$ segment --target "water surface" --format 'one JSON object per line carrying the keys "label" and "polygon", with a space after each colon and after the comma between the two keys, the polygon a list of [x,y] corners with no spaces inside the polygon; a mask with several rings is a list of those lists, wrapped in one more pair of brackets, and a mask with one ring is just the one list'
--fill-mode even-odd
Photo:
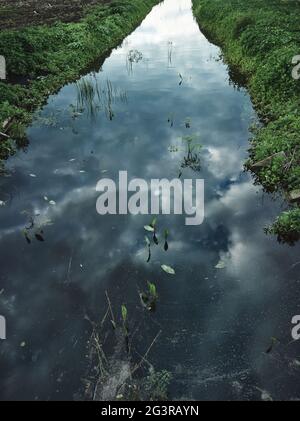
{"label": "water surface", "polygon": [[[144,288],[147,280],[155,283],[160,297],[155,314],[147,315],[148,327],[138,337],[140,350],[147,348],[160,328],[163,332],[148,357],[157,370],[169,370],[173,375],[169,390],[170,399],[290,399],[299,398],[299,345],[291,340],[291,319],[299,310],[299,246],[291,247],[279,245],[274,237],[265,236],[263,228],[274,219],[283,204],[263,194],[243,168],[249,145],[249,125],[257,120],[248,95],[229,79],[228,69],[220,59],[220,50],[205,39],[193,18],[190,0],[166,0],[152,10],[143,22],[104,63],[102,67],[86,75],[76,84],[67,85],[50,99],[28,130],[29,146],[8,161],[8,175],[0,180],[1,219],[0,242],[0,314],[6,315],[8,339],[0,343],[0,399],[72,399],[79,390],[86,367],[86,343],[91,329],[84,315],[96,320],[106,312],[105,289],[109,292],[116,314],[120,315],[120,304],[126,304],[131,325],[137,326],[142,311],[138,291]],[[170,230],[168,253],[152,244],[152,259],[148,264],[143,225],[150,223],[148,215],[99,216],[96,212],[96,181],[105,176],[117,181],[119,170],[127,170],[129,178],[200,178],[205,179],[205,221],[201,226],[185,227],[184,216],[158,216],[158,228]],[[187,150],[185,136],[192,136],[193,145],[202,144],[197,165],[183,166]],[[99,90],[93,101],[80,103],[78,94],[88,84]],[[159,268],[164,263],[176,269],[176,276],[167,275]],[[279,339],[271,353],[266,354],[272,336]],[[30,245],[22,232],[26,226]],[[42,235],[44,243],[35,238],[35,233]]]}

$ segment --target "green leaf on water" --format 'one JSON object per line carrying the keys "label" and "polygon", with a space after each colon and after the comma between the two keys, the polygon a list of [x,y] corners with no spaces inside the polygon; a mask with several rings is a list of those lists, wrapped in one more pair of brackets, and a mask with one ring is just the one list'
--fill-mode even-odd
{"label": "green leaf on water", "polygon": [[224,269],[226,267],[226,263],[223,261],[221,259],[215,267],[217,269]]}
{"label": "green leaf on water", "polygon": [[148,286],[150,295],[155,298],[157,295],[156,287],[154,283],[148,282]]}
{"label": "green leaf on water", "polygon": [[123,304],[121,309],[122,311],[122,318],[124,323],[126,323],[127,319],[128,312],[126,306],[124,305]]}
{"label": "green leaf on water", "polygon": [[144,226],[144,229],[149,232],[154,232],[154,228],[152,226],[148,225]]}
{"label": "green leaf on water", "polygon": [[166,265],[162,265],[161,267],[163,271],[164,271],[169,274],[174,275],[175,275],[176,272],[175,271],[172,267]]}

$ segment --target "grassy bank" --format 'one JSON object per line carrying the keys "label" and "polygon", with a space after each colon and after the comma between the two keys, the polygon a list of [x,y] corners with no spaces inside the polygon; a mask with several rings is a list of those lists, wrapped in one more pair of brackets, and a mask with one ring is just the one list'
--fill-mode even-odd
{"label": "grassy bank", "polygon": [[300,239],[300,209],[299,204],[300,190],[300,80],[295,80],[292,76],[293,65],[292,61],[293,57],[300,54],[300,2],[296,0],[193,0],[194,13],[202,30],[212,41],[221,46],[226,61],[246,79],[247,86],[257,111],[263,122],[263,127],[255,127],[250,149],[250,157],[245,167],[252,170],[257,183],[261,183],[268,192],[277,192],[285,197],[287,201],[286,209],[267,231],[278,236],[278,240],[293,243]]}
{"label": "grassy bank", "polygon": [[0,82],[0,144],[0,160],[2,161],[14,152],[16,144],[21,146],[26,142],[25,135],[25,127],[30,123],[33,111],[45,102],[48,96],[56,91],[66,83],[77,79],[84,70],[96,60],[110,52],[115,47],[137,26],[159,0],[113,0],[107,4],[100,4],[96,6],[87,8],[83,17],[76,23],[66,23],[60,22],[50,25],[29,26],[18,30],[4,30],[0,32],[0,54],[6,58],[7,79]]}

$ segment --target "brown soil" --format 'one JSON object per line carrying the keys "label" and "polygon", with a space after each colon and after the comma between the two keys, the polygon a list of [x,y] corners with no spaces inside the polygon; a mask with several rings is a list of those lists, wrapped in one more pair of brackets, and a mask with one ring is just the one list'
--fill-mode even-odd
{"label": "brown soil", "polygon": [[19,0],[0,0],[0,29],[14,28],[18,28],[30,25],[48,24],[57,21],[69,22],[78,20],[83,15],[85,6],[111,2],[111,0],[27,0],[23,1]]}

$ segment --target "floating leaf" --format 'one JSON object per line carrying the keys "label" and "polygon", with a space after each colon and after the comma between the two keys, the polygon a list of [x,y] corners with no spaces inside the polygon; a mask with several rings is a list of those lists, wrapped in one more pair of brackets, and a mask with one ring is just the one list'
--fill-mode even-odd
{"label": "floating leaf", "polygon": [[148,225],[144,226],[144,229],[149,232],[154,232],[154,228],[152,226]]}
{"label": "floating leaf", "polygon": [[0,206],[5,206],[6,203],[4,201],[0,200]]}
{"label": "floating leaf", "polygon": [[44,196],[44,200],[46,201],[50,201],[49,200],[47,196]]}
{"label": "floating leaf", "polygon": [[50,199],[49,204],[53,206],[57,204],[56,203],[54,200],[51,200]]}
{"label": "floating leaf", "polygon": [[226,266],[225,262],[221,260],[220,260],[216,266],[214,267],[217,269],[224,269]]}
{"label": "floating leaf", "polygon": [[169,274],[174,275],[175,275],[176,272],[175,271],[172,267],[166,265],[162,265],[161,267],[163,271],[164,271]]}
{"label": "floating leaf", "polygon": [[34,178],[38,177],[34,174],[33,173],[29,174],[30,177]]}

